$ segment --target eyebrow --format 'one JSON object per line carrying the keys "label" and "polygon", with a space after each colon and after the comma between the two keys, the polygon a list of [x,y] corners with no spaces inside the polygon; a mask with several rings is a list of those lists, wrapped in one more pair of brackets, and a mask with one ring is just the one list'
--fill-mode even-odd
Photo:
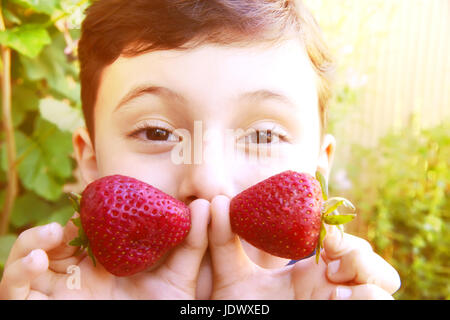
{"label": "eyebrow", "polygon": [[[144,85],[139,85],[131,89],[120,101],[115,108],[115,111],[137,98],[148,94],[157,96],[164,99],[174,101],[183,104],[187,104],[187,99],[180,94],[170,89],[165,87],[148,84],[142,84]],[[283,103],[289,106],[294,106],[294,104],[289,98],[282,94],[277,92],[265,89],[261,89],[257,90],[243,93],[238,96],[238,100],[251,101],[261,101],[273,99]]]}
{"label": "eyebrow", "polygon": [[131,89],[120,101],[117,105],[114,110],[116,111],[123,106],[129,103],[133,100],[144,95],[151,94],[163,98],[167,100],[172,100],[177,101],[181,103],[186,103],[186,99],[181,95],[165,87],[158,86],[146,84],[142,84],[144,85],[139,85]]}

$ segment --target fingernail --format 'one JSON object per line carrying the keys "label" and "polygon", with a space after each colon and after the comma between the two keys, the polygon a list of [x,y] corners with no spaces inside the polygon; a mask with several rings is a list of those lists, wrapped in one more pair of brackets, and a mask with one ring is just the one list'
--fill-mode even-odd
{"label": "fingernail", "polygon": [[55,233],[56,231],[56,224],[54,223],[53,223],[43,226],[41,230],[40,231],[40,235],[45,238]]}
{"label": "fingernail", "polygon": [[336,260],[331,262],[328,264],[328,272],[330,275],[334,274],[339,270],[340,264],[340,260]]}
{"label": "fingernail", "polygon": [[34,260],[36,257],[36,250],[31,251],[28,255],[27,255],[25,259],[25,263],[30,264],[32,264]]}
{"label": "fingernail", "polygon": [[336,298],[339,299],[346,299],[350,298],[352,294],[352,290],[349,288],[340,286],[342,287],[336,287]]}

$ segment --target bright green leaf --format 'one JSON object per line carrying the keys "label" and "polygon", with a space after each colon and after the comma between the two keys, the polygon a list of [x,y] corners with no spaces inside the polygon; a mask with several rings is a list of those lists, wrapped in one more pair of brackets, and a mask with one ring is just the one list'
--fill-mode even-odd
{"label": "bright green leaf", "polygon": [[335,210],[342,205],[343,205],[348,208],[349,208],[353,211],[355,211],[355,208],[353,204],[348,200],[344,198],[340,197],[332,197],[325,202],[323,212],[324,210],[324,215],[327,215]]}
{"label": "bright green leaf", "polygon": [[65,131],[72,132],[76,129],[84,125],[83,117],[81,111],[72,107],[65,103],[51,98],[46,98],[39,101],[39,109],[42,117],[46,120],[56,125],[61,131]]}
{"label": "bright green leaf", "polygon": [[60,0],[10,0],[10,1],[19,5],[25,8],[33,9],[35,12],[40,13],[44,13],[48,15],[52,15],[52,13],[56,10],[54,9],[59,9],[59,6],[58,1]]}
{"label": "bright green leaf", "polygon": [[25,56],[20,56],[20,61],[24,68],[24,76],[31,81],[45,80],[49,87],[58,94],[68,98],[77,105],[80,104],[80,85],[77,79],[79,72],[77,65],[68,61],[67,57],[64,53],[64,49],[66,45],[64,38],[62,34],[59,34],[53,37],[51,45],[45,47],[39,55],[34,60]]}
{"label": "bright green leaf", "polygon": [[72,172],[72,165],[70,156],[73,150],[72,141],[72,135],[68,132],[61,132],[56,126],[38,117],[35,127],[35,132],[33,136],[38,143],[40,148],[50,175],[54,176],[56,178],[67,178],[71,176]]}
{"label": "bright green leaf", "polygon": [[[70,134],[61,132],[57,127],[39,118],[38,118],[32,138],[28,137],[20,131],[15,131],[17,150],[18,172],[20,180],[25,188],[33,191],[40,196],[48,200],[53,201],[59,199],[62,193],[62,188],[64,183],[64,179],[71,176],[72,167],[70,155],[72,148]],[[6,170],[6,157],[2,151],[2,168]]]}
{"label": "bright green leaf", "polygon": [[6,20],[12,23],[20,25],[22,23],[21,21],[16,15],[6,8],[3,8],[3,12],[5,20]]}
{"label": "bright green leaf", "polygon": [[316,171],[316,179],[319,181],[321,188],[324,202],[325,201],[328,199],[328,188],[326,180],[320,171]]}
{"label": "bright green leaf", "polygon": [[23,25],[0,32],[0,44],[7,46],[30,58],[35,58],[47,44],[51,43],[51,39],[46,29],[38,25],[28,24]]}
{"label": "bright green leaf", "polygon": [[[19,167],[19,174],[24,185],[31,190],[32,190],[41,196],[51,201],[57,200],[62,195],[62,184],[49,174],[49,168],[44,161],[42,154],[38,148],[30,156],[26,157]],[[34,169],[32,172],[28,173],[30,167]]]}
{"label": "bright green leaf", "polygon": [[329,215],[324,217],[324,221],[326,224],[333,225],[338,225],[347,223],[353,220],[356,216],[355,214],[347,214],[345,215]]}

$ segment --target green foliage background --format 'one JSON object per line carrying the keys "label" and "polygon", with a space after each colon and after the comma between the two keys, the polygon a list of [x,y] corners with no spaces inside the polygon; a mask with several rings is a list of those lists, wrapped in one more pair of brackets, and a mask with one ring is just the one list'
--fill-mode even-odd
{"label": "green foliage background", "polygon": [[450,226],[450,121],[434,128],[415,130],[413,124],[400,132],[392,132],[382,139],[376,148],[366,148],[354,145],[352,161],[347,166],[351,182],[354,186],[347,196],[357,204],[359,217],[364,221],[365,228],[359,231],[372,245],[377,253],[381,255],[395,267],[402,279],[402,287],[394,297],[401,299],[450,299],[450,235],[448,231]]}
{"label": "green foliage background", "polygon": [[[65,224],[72,214],[73,210],[63,191],[64,185],[74,181],[73,172],[75,165],[71,137],[72,130],[83,124],[80,99],[80,88],[78,76],[79,68],[74,47],[80,34],[80,26],[88,1],[62,0],[3,0],[1,4],[6,30],[0,32],[0,45],[12,48],[11,59],[12,112],[17,156],[16,166],[20,182],[18,195],[12,212],[8,234],[0,236],[0,272],[3,267],[11,246],[20,232],[30,227],[55,221]],[[5,135],[2,129],[1,133],[0,164],[0,207],[3,207],[6,184],[5,172],[8,168],[5,145]]]}
{"label": "green foliage background", "polygon": [[[34,226],[54,221],[64,224],[73,213],[72,206],[64,194],[64,185],[75,181],[73,152],[71,138],[72,131],[83,123],[81,112],[80,89],[78,76],[79,68],[76,56],[76,41],[79,37],[83,12],[90,2],[86,0],[1,0],[7,31],[0,31],[0,44],[12,48],[12,108],[17,154],[17,168],[20,182],[19,191],[12,214],[8,234],[0,236],[0,274],[13,243],[20,232]],[[450,144],[449,124],[428,130],[407,130],[390,134],[379,142],[378,147],[370,149],[354,146],[351,160],[346,167],[354,187],[345,194],[358,208],[358,219],[362,219],[364,226],[357,235],[369,240],[376,251],[386,259],[399,271],[402,281],[402,287],[395,297],[401,299],[450,299],[449,277],[450,273],[449,256],[450,170]],[[336,94],[332,103],[330,130],[338,136],[340,120],[356,107],[361,89],[353,87],[344,81],[337,83]],[[326,20],[325,30],[329,31],[331,47],[337,51],[346,44],[340,40],[342,34],[350,34],[355,27],[336,17],[343,17],[351,3],[344,1],[333,3]],[[4,132],[0,130],[0,208],[4,200],[7,164]],[[340,61],[339,70],[343,75],[349,65]],[[369,12],[380,12],[372,1]],[[323,2],[307,1],[311,5],[321,7]],[[332,194],[343,194],[342,190],[331,189]],[[372,34],[385,32],[379,29],[368,32]],[[357,37],[365,36],[363,27]],[[379,27],[383,23],[370,25]]]}

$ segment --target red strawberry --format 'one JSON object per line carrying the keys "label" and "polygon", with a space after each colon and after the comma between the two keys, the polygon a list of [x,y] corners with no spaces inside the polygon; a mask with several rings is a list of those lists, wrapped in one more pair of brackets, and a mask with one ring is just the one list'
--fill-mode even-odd
{"label": "red strawberry", "polygon": [[97,180],[89,184],[82,193],[79,205],[80,220],[73,221],[79,226],[79,237],[72,241],[72,245],[87,247],[89,252],[111,273],[117,276],[128,276],[144,270],[156,263],[165,253],[184,240],[188,233],[191,225],[189,208],[185,204],[150,185],[136,179],[120,175],[112,175]]}
{"label": "red strawberry", "polygon": [[327,192],[323,177],[318,173],[317,179],[306,173],[299,173],[291,171],[287,171],[271,177],[243,191],[232,199],[230,205],[230,218],[232,230],[252,245],[273,255],[285,258],[297,260],[307,257],[317,248],[316,259],[318,259],[325,232],[324,223],[337,225],[348,222],[354,218],[355,214],[341,215],[329,215],[341,204],[352,207],[351,203],[342,198],[333,198],[327,201]]}

